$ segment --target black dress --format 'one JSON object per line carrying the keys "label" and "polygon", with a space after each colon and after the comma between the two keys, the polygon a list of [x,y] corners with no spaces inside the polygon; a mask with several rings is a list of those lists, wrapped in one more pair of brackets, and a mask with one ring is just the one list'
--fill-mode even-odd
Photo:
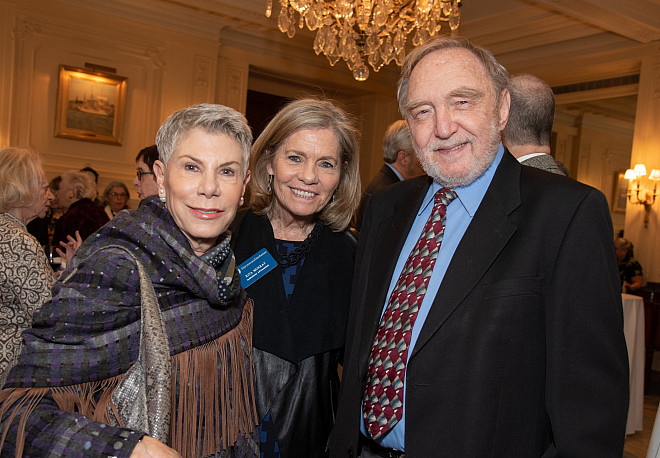
{"label": "black dress", "polygon": [[[349,309],[355,246],[353,241],[343,233],[334,232],[323,225],[318,239],[307,255],[291,270],[277,266],[245,290],[254,302],[254,329],[253,340],[258,412],[262,427],[262,453],[266,456],[277,456],[277,450],[282,457],[324,457],[329,435],[332,429],[338,389],[337,365],[341,362],[345,337],[345,328]],[[238,215],[234,224],[230,227],[235,257],[239,265],[265,247],[275,259],[279,259],[271,224],[266,216],[259,216],[248,210]],[[283,275],[288,283],[295,282],[293,290],[288,296]],[[281,250],[290,250],[295,247],[286,243],[279,243]]]}

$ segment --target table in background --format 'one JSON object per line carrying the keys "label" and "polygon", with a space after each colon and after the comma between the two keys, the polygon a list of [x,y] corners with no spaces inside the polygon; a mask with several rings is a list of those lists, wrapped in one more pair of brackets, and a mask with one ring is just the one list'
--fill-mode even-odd
{"label": "table in background", "polygon": [[644,382],[645,345],[644,332],[644,305],[642,297],[626,294],[622,294],[623,309],[624,315],[624,331],[628,352],[630,376],[630,400],[626,430],[626,434],[632,434],[636,431],[643,429]]}

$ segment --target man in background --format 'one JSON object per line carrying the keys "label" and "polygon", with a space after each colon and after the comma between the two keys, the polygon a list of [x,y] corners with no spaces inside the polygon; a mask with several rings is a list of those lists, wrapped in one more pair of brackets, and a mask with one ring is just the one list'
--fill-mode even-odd
{"label": "man in background", "polygon": [[383,156],[385,163],[377,174],[368,185],[361,199],[355,221],[355,227],[359,232],[367,204],[370,198],[377,192],[392,184],[425,174],[415,154],[406,122],[400,119],[391,124],[385,133],[383,145]]}
{"label": "man in background", "polygon": [[503,144],[521,164],[537,168],[561,175],[566,175],[551,155],[550,145],[555,108],[555,99],[551,88],[542,80],[530,74],[520,74],[511,76],[508,89],[511,99],[509,118],[502,135]]}

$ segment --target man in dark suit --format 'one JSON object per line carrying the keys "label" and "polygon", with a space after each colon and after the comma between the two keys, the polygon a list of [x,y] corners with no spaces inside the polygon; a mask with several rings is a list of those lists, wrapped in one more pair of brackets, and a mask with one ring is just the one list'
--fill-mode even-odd
{"label": "man in dark suit", "polygon": [[391,185],[400,181],[422,175],[425,173],[416,157],[411,141],[407,124],[402,120],[397,120],[389,126],[385,134],[383,144],[383,156],[385,163],[375,177],[371,180],[362,196],[358,210],[355,216],[355,229],[360,230],[368,201],[375,193]]}
{"label": "man in dark suit", "polygon": [[[331,457],[381,456],[434,457],[618,457],[622,455],[628,403],[628,368],[617,267],[611,238],[612,228],[606,199],[599,191],[569,179],[520,165],[499,141],[509,112],[508,74],[488,51],[473,46],[466,39],[443,37],[416,48],[405,59],[398,90],[399,107],[410,128],[417,155],[428,175],[396,184],[369,200],[358,248],[339,405],[330,447]],[[404,336],[393,343],[389,337]]]}
{"label": "man in dark suit", "polygon": [[542,80],[530,74],[519,74],[511,77],[508,88],[511,99],[509,117],[507,124],[502,133],[502,142],[509,151],[521,164],[537,168],[561,175],[566,175],[552,156],[550,146],[555,107],[555,99],[551,88]]}

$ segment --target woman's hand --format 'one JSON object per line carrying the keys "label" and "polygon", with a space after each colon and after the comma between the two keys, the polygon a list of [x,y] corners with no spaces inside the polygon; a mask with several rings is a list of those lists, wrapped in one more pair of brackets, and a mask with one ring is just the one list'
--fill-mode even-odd
{"label": "woman's hand", "polygon": [[149,436],[143,436],[140,442],[136,445],[129,458],[181,458],[181,455],[166,445],[156,439]]}
{"label": "woman's hand", "polygon": [[83,241],[78,231],[75,231],[75,239],[69,235],[67,236],[68,242],[66,243],[61,241],[60,244],[65,250],[64,253],[60,248],[56,248],[57,253],[64,259],[65,263],[62,267],[65,267],[69,265],[77,249],[79,248]]}

